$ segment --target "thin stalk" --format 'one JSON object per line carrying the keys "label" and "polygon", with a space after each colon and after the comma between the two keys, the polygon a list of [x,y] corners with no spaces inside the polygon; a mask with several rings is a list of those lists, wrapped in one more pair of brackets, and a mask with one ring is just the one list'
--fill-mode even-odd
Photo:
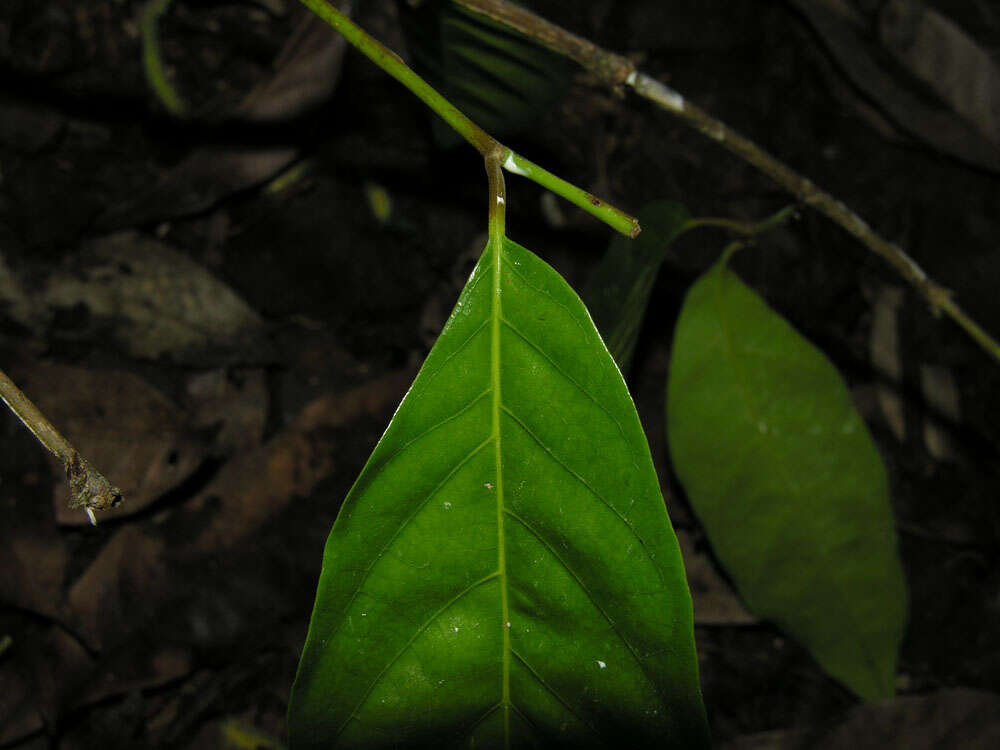
{"label": "thin stalk", "polygon": [[505,236],[506,197],[505,184],[501,162],[498,156],[491,155],[484,158],[489,184],[489,233],[490,241],[497,244],[495,252],[501,253],[500,244]]}
{"label": "thin stalk", "polygon": [[170,114],[180,117],[186,113],[186,105],[167,75],[159,43],[159,32],[158,25],[160,17],[165,14],[172,0],[150,0],[142,7],[140,19],[143,61],[146,76],[152,88]]}
{"label": "thin stalk", "polygon": [[350,43],[419,98],[476,149],[486,159],[498,159],[500,164],[509,171],[527,177],[587,211],[616,230],[630,237],[636,236],[640,230],[637,220],[578,187],[567,182],[522,157],[484,131],[403,62],[401,58],[368,34],[325,0],[299,0],[307,7],[342,35]]}
{"label": "thin stalk", "polygon": [[543,168],[508,149],[502,166],[508,171],[528,178],[593,215],[619,232],[633,239],[640,233],[641,229],[637,219],[606,203],[589,193],[549,172]]}
{"label": "thin stalk", "polygon": [[925,298],[935,315],[945,313],[996,360],[1000,362],[1000,343],[964,312],[953,300],[950,291],[930,279],[924,271],[901,247],[878,234],[857,214],[843,203],[805,178],[724,123],[693,104],[680,93],[636,69],[632,61],[597,46],[506,0],[453,0],[465,8],[506,25],[546,47],[576,61],[597,77],[600,82],[619,92],[624,84],[633,88],[636,93],[679,118],[682,122],[707,136],[769,177],[783,188],[842,227],[872,252],[884,259]]}
{"label": "thin stalk", "polygon": [[70,508],[84,508],[92,524],[96,525],[95,511],[117,506],[123,502],[123,494],[86,460],[82,458],[74,447],[49,421],[35,405],[4,372],[0,369],[0,397],[12,411],[33,434],[39,442],[63,463],[70,485],[71,495]]}
{"label": "thin stalk", "polygon": [[685,230],[696,228],[707,227],[723,229],[738,234],[750,236],[760,234],[770,230],[782,224],[795,215],[795,206],[787,206],[772,216],[760,221],[745,221],[721,217],[702,217],[689,219],[685,226]]}

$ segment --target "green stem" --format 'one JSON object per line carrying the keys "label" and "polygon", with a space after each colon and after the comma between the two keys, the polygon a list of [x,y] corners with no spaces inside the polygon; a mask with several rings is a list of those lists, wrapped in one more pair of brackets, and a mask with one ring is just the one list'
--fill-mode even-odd
{"label": "green stem", "polygon": [[495,160],[507,170],[530,179],[587,211],[616,230],[633,238],[641,231],[637,220],[580,188],[565,181],[517,154],[484,131],[411,69],[393,52],[385,47],[324,0],[299,0],[307,7],[342,35],[350,43],[419,98],[482,154],[486,161]]}
{"label": "green stem", "polygon": [[490,205],[489,210],[489,233],[490,241],[497,244],[496,252],[500,253],[500,244],[505,236],[506,197],[505,184],[501,162],[496,156],[490,155],[485,158],[485,164],[489,182]]}
{"label": "green stem", "polygon": [[525,158],[508,149],[503,164],[505,170],[528,178],[586,211],[626,236],[634,239],[641,230],[638,220],[589,193],[549,172]]}
{"label": "green stem", "polygon": [[765,219],[758,221],[744,221],[720,217],[703,217],[690,219],[685,226],[685,230],[702,227],[711,227],[723,229],[740,235],[752,236],[763,233],[781,225],[795,214],[795,206],[787,206],[775,214]]}
{"label": "green stem", "polygon": [[634,63],[569,32],[507,0],[452,0],[460,5],[513,30],[579,63],[601,82],[619,93],[625,85],[632,87],[636,93],[676,116],[685,124],[696,129],[751,165],[850,233],[871,251],[880,256],[923,295],[935,314],[945,313],[996,360],[1000,362],[1000,342],[986,331],[951,300],[950,291],[937,284],[897,245],[883,238],[847,206],[722,122],[696,106],[677,91],[637,70]]}
{"label": "green stem", "polygon": [[727,265],[735,253],[743,249],[745,243],[741,241],[734,241],[725,247],[722,254],[717,264]]}
{"label": "green stem", "polygon": [[167,10],[172,0],[149,0],[142,9],[140,21],[142,40],[143,62],[146,75],[150,85],[168,112],[179,117],[186,113],[186,107],[181,97],[167,76],[159,44],[158,21]]}

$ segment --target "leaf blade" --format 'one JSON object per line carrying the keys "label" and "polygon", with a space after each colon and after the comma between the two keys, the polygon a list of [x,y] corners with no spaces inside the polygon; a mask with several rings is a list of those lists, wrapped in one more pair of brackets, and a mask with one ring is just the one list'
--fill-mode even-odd
{"label": "leaf blade", "polygon": [[432,352],[344,504],[328,542],[316,605],[290,707],[289,724],[293,747],[364,746],[476,737],[477,746],[548,745],[606,746],[625,735],[642,746],[668,739],[685,748],[707,744],[693,645],[690,603],[676,541],[670,528],[642,430],[623,382],[579,299],[555,272],[526,250],[505,239],[501,246],[488,245]]}
{"label": "leaf blade", "polygon": [[802,337],[720,262],[692,286],[678,320],[668,386],[668,436],[673,464],[719,558],[752,611],[773,620],[807,646],[822,667],[866,700],[890,696],[894,691],[894,671],[905,618],[906,592],[896,546],[885,471],[875,446],[841,378],[823,354]]}

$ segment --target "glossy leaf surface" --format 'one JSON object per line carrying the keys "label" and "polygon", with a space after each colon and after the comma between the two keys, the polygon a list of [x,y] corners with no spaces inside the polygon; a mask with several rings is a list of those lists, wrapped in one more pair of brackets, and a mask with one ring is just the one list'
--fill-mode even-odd
{"label": "glossy leaf surface", "polygon": [[690,599],[677,543],[667,516],[645,438],[625,384],[578,297],[552,268],[524,249],[506,240],[488,245],[432,351],[343,506],[328,540],[314,612],[291,700],[289,726],[292,749],[343,747],[641,747],[706,748],[707,732],[698,684]]}
{"label": "glossy leaf surface", "polygon": [[669,201],[655,201],[644,206],[636,215],[643,230],[636,239],[615,235],[603,259],[593,273],[582,295],[598,328],[610,352],[623,371],[628,370],[658,271],[664,260],[670,243],[691,225],[690,216],[683,205]]}
{"label": "glossy leaf surface", "polygon": [[906,589],[898,556],[885,470],[869,432],[854,407],[844,381],[826,358],[720,262],[695,283],[687,296],[676,328],[668,387],[668,435],[673,464],[719,558],[752,611],[772,620],[804,644],[824,669],[866,700],[892,696],[897,655],[905,621]]}

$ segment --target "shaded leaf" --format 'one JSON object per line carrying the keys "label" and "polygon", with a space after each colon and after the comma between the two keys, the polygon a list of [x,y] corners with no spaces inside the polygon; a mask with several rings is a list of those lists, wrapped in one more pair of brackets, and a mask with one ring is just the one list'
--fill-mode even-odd
{"label": "shaded leaf", "polygon": [[690,601],[680,557],[639,420],[624,383],[577,296],[552,269],[522,247],[506,240],[487,246],[442,333],[343,506],[328,540],[314,612],[290,704],[289,729],[292,748],[422,747],[432,742],[474,742],[476,747],[572,746],[706,747],[708,739],[697,679]]}
{"label": "shaded leaf", "polygon": [[206,211],[227,197],[262,184],[281,173],[298,158],[298,148],[281,145],[248,146],[238,145],[225,145],[197,149],[171,169],[149,189],[114,207],[99,218],[99,226],[110,229],[153,223]]}
{"label": "shaded leaf", "polygon": [[615,236],[599,266],[594,271],[582,295],[597,327],[615,360],[623,372],[628,371],[656,277],[670,243],[690,226],[690,217],[683,205],[669,201],[656,201],[643,207],[637,215],[642,231],[635,240],[619,235]]}
{"label": "shaded leaf", "polygon": [[167,245],[133,232],[122,232],[96,240],[86,253],[72,259],[68,266],[50,276],[42,297],[49,309],[73,311],[72,320],[55,331],[56,336],[82,339],[111,337],[115,343],[137,358],[154,359],[165,357],[182,364],[211,365],[266,361],[270,356],[262,319],[235,292],[190,258]]}
{"label": "shaded leaf", "polygon": [[897,654],[905,620],[906,591],[896,545],[885,470],[870,435],[852,403],[846,385],[828,360],[720,262],[692,286],[676,327],[668,389],[668,436],[673,464],[718,556],[752,612],[773,620],[808,647],[822,667],[864,699],[892,696]]}
{"label": "shaded leaf", "polygon": [[36,313],[35,307],[20,277],[9,266],[4,258],[2,249],[0,249],[0,315],[27,327],[31,326]]}
{"label": "shaded leaf", "polygon": [[[886,50],[871,37],[868,19],[842,0],[790,0],[814,28],[840,69],[863,94],[902,131],[939,150],[980,168],[1000,170],[1000,150],[996,134],[985,135],[980,115],[970,109],[965,92],[953,91],[946,97],[947,105],[936,101],[917,90],[927,71],[902,72],[887,60]],[[929,45],[937,53],[946,52],[939,38]],[[896,54],[905,57],[897,41],[891,41],[889,45],[897,48]],[[978,98],[983,102],[994,97],[993,92],[986,92]],[[981,70],[977,75],[977,83],[984,83],[991,73],[983,77]],[[962,106],[957,115],[951,107]],[[931,85],[938,89],[940,81]]]}
{"label": "shaded leaf", "polygon": [[[302,8],[300,22],[274,63],[275,73],[256,86],[238,107],[237,118],[255,122],[268,122],[285,121],[295,118],[325,102],[333,92],[338,82],[346,41],[340,34],[332,33],[330,27],[317,15]],[[332,3],[342,12],[350,14],[351,0]]]}
{"label": "shaded leaf", "polygon": [[885,48],[917,79],[925,84],[958,115],[978,130],[980,135],[1000,148],[1000,69],[989,53],[959,26],[935,10],[918,3],[893,0],[883,6],[880,17],[880,35]]}
{"label": "shaded leaf", "polygon": [[[440,92],[486,131],[499,137],[522,131],[553,105],[568,87],[571,65],[566,59],[507,28],[469,11],[448,0],[430,0],[413,9],[410,3],[398,3],[413,58],[413,67]],[[435,118],[436,135],[445,143],[458,142],[458,137]]]}

